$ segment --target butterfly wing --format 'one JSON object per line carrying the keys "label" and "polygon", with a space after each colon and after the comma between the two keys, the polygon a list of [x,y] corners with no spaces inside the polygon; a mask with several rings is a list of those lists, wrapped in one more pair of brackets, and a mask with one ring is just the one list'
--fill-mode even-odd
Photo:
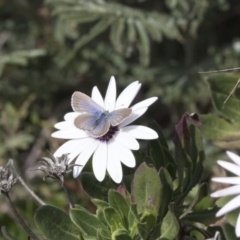
{"label": "butterfly wing", "polygon": [[119,124],[125,120],[125,119],[129,117],[132,112],[132,109],[127,108],[123,108],[121,109],[115,110],[109,113],[109,119],[112,126],[115,126]]}
{"label": "butterfly wing", "polygon": [[88,96],[86,94],[79,92],[74,92],[72,96],[71,103],[73,110],[77,112],[83,112],[98,116],[100,113],[104,111],[105,110]]}
{"label": "butterfly wing", "polygon": [[74,123],[74,125],[78,128],[86,131],[90,131],[95,128],[96,122],[98,118],[98,117],[91,114],[85,113],[86,114],[79,115],[79,116],[75,118]]}
{"label": "butterfly wing", "polygon": [[79,116],[74,120],[74,125],[78,128],[87,131],[89,131],[93,137],[100,137],[104,135],[108,131],[110,127],[110,123],[109,119],[102,114],[97,116],[96,115],[88,114],[87,113]]}

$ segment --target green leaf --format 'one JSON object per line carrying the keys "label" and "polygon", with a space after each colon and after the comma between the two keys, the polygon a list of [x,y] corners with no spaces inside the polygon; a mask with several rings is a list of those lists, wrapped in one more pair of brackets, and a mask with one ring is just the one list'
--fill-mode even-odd
{"label": "green leaf", "polygon": [[127,219],[129,212],[130,208],[127,202],[120,193],[114,190],[110,189],[108,193],[108,196],[109,204],[118,211],[122,218],[126,217],[125,218]]}
{"label": "green leaf", "polygon": [[102,200],[97,199],[93,198],[91,200],[92,202],[98,209],[101,208],[109,207],[109,203]]}
{"label": "green leaf", "polygon": [[161,234],[160,238],[168,239],[169,240],[173,240],[177,235],[179,231],[179,224],[177,219],[174,214],[170,211],[169,210],[167,214],[164,218],[161,227]]}
{"label": "green leaf", "polygon": [[217,211],[220,209],[215,207],[216,208],[207,209],[200,211],[195,211],[190,213],[186,215],[183,219],[184,220],[192,222],[197,222],[205,224],[206,226],[210,224],[215,223],[219,218],[215,218]]}
{"label": "green leaf", "polygon": [[70,217],[73,222],[76,226],[80,228],[87,237],[92,239],[96,239],[97,235],[97,231],[100,229],[108,230],[106,225],[101,222],[96,216],[85,211],[80,209],[72,208],[74,209],[70,209]]}
{"label": "green leaf", "polygon": [[111,232],[113,232],[119,229],[124,229],[123,222],[120,214],[115,209],[111,207],[108,207],[104,209],[104,212],[105,218],[108,224],[111,229]]}
{"label": "green leaf", "polygon": [[119,18],[114,21],[114,22],[111,26],[110,39],[112,44],[117,51],[121,53],[122,51],[122,45],[121,41],[125,25],[125,21],[124,18]]}
{"label": "green leaf", "polygon": [[144,212],[144,213],[141,217],[141,223],[147,223],[141,226],[144,226],[145,230],[143,231],[147,234],[145,235],[148,235],[154,227],[156,223],[156,219],[157,220],[155,215],[154,213],[149,211],[150,212]]}
{"label": "green leaf", "polygon": [[140,43],[138,45],[139,50],[140,54],[140,61],[143,66],[147,66],[149,64],[149,60],[150,46],[149,39],[146,30],[143,25],[141,21],[137,20],[135,20],[135,22],[136,30],[137,30]]}
{"label": "green leaf", "polygon": [[201,194],[201,192],[205,191],[205,190],[207,186],[207,184],[203,183],[204,184],[200,185],[197,193],[192,200],[192,201],[184,212],[179,218],[180,219],[181,219],[189,213],[190,213],[195,205],[198,201]]}
{"label": "green leaf", "polygon": [[222,226],[223,230],[226,240],[236,240],[240,239],[240,238],[237,238],[235,232],[235,228],[229,224],[227,223],[226,223]]}
{"label": "green leaf", "polygon": [[150,149],[150,154],[153,161],[153,163],[157,170],[161,167],[165,167],[167,163],[167,162],[165,158],[164,152],[161,145],[159,140],[158,139],[156,140],[149,141]]}
{"label": "green leaf", "polygon": [[110,232],[103,229],[99,229],[97,233],[97,240],[111,240],[111,236]]}
{"label": "green leaf", "polygon": [[159,140],[162,147],[168,150],[168,145],[166,140],[160,127],[154,120],[150,120],[152,121],[149,121],[148,126],[154,130],[158,133],[158,140]]}
{"label": "green leaf", "polygon": [[140,235],[143,240],[147,239],[149,232],[147,227],[147,223],[138,223],[137,226],[138,231]]}
{"label": "green leaf", "polygon": [[47,239],[56,240],[79,240],[80,232],[78,228],[73,224],[69,216],[65,212],[60,209],[53,206],[46,205],[39,207],[36,211],[34,217],[35,222],[37,226],[42,232]]}
{"label": "green leaf", "polygon": [[137,204],[137,208],[138,214],[142,214],[143,213],[148,209],[153,209],[157,216],[160,204],[160,194],[161,190],[160,179],[157,172],[155,168],[149,166],[145,163],[142,163],[135,172],[133,181],[132,186],[131,197],[132,195],[132,203],[136,203]]}
{"label": "green leaf", "polygon": [[125,230],[119,229],[121,230],[116,230],[112,235],[112,239],[115,240],[132,240],[132,239],[129,235],[127,231]]}
{"label": "green leaf", "polygon": [[[134,209],[134,208],[131,207],[130,212],[129,210],[128,221],[128,228],[130,232],[131,237],[132,236],[135,235],[135,234],[137,230],[137,223],[139,219],[137,215],[136,217],[137,214],[136,205],[135,206],[135,211]],[[134,214],[134,211],[136,212]]]}
{"label": "green leaf", "polygon": [[3,235],[5,238],[5,239],[10,240],[18,240],[12,236],[7,230],[5,226],[1,226],[1,231]]}
{"label": "green leaf", "polygon": [[240,116],[239,105],[240,101],[234,98],[228,99],[228,100],[224,105],[224,101],[225,101],[227,96],[225,94],[212,92],[212,96],[214,103],[215,106],[219,113],[226,118],[231,120],[232,123],[239,125]]}
{"label": "green leaf", "polygon": [[240,140],[240,128],[238,128],[227,121],[221,118],[208,114],[210,115],[202,115],[200,116],[201,120],[201,125],[200,129],[202,134],[206,137],[212,140],[217,141],[229,141]]}
{"label": "green leaf", "polygon": [[[163,218],[166,214],[168,211],[168,206],[172,199],[173,189],[173,183],[170,175],[166,169],[165,168],[161,168],[159,172],[160,181],[162,186],[161,193],[162,193],[161,198],[161,202],[159,210],[158,218],[158,222],[161,222]],[[164,198],[163,196],[164,193]]]}
{"label": "green leaf", "polygon": [[87,173],[85,172],[80,175],[80,180],[83,188],[91,197],[103,200],[107,200],[108,194],[108,190],[111,188],[115,188],[115,186],[109,177],[107,175],[105,178],[102,182],[99,182],[95,177],[93,173]]}
{"label": "green leaf", "polygon": [[[208,80],[208,81],[210,85],[211,91],[224,94],[226,95],[226,99],[236,84],[239,78],[239,75],[229,74],[218,74],[214,76],[211,76]],[[239,95],[240,96],[238,91],[237,90],[235,94],[239,99]]]}

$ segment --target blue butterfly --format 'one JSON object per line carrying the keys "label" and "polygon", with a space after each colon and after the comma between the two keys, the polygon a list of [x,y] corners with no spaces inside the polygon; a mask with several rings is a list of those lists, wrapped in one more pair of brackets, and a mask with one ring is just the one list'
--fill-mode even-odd
{"label": "blue butterfly", "polygon": [[127,118],[129,117],[132,112],[132,110],[128,108],[124,108],[112,111],[112,112],[107,111],[88,96],[86,94],[79,92],[74,92],[72,96],[71,103],[73,111],[83,113],[77,117],[74,121],[74,125],[78,128],[89,132],[94,137],[100,137],[107,133],[111,125],[112,126],[117,126]]}

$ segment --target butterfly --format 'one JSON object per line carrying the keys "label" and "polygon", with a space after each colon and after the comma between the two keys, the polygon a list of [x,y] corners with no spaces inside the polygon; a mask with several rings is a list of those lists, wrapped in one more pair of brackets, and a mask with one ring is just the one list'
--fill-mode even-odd
{"label": "butterfly", "polygon": [[132,110],[128,108],[124,108],[116,110],[110,111],[112,112],[107,111],[101,106],[95,102],[95,101],[85,94],[80,92],[74,92],[72,96],[71,103],[72,107],[75,112],[79,112],[82,114],[76,117],[74,121],[74,125],[78,128],[89,132],[94,137],[100,137],[107,133],[111,125],[112,126],[117,126],[127,118],[129,117],[132,112]]}

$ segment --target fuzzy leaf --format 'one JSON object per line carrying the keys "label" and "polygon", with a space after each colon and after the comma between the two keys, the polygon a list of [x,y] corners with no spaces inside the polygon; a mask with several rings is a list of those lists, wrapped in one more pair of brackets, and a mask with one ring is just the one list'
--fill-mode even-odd
{"label": "fuzzy leaf", "polygon": [[153,209],[157,216],[158,212],[160,203],[160,195],[161,189],[160,180],[157,172],[154,168],[149,166],[145,163],[142,163],[135,172],[134,177],[132,184],[131,199],[132,203],[133,203],[137,204],[137,208],[138,214],[142,214],[143,213],[149,209]]}
{"label": "fuzzy leaf", "polygon": [[202,124],[200,130],[201,128],[201,132],[207,137],[212,140],[225,141],[229,141],[236,140],[240,139],[240,127],[239,129],[235,126],[225,120],[212,115],[201,115],[201,120]]}
{"label": "fuzzy leaf", "polygon": [[106,220],[108,224],[111,229],[111,232],[113,232],[119,229],[124,229],[124,228],[121,216],[115,209],[111,207],[108,207],[104,209],[104,215]]}
{"label": "fuzzy leaf", "polygon": [[[168,206],[172,198],[173,190],[173,183],[171,177],[168,172],[165,168],[161,168],[159,172],[160,181],[162,186],[162,188],[161,193],[162,193],[161,198],[161,202],[159,210],[158,218],[158,222],[161,222],[163,218],[166,214],[168,211]],[[164,195],[164,197],[162,197],[163,193]]]}
{"label": "fuzzy leaf", "polygon": [[240,239],[236,237],[235,231],[234,227],[227,223],[226,223],[222,226],[223,230],[226,240],[237,240]]}
{"label": "fuzzy leaf", "polygon": [[151,128],[157,132],[159,137],[158,136],[158,140],[159,140],[162,147],[166,149],[168,149],[168,145],[166,140],[160,127],[155,121],[151,120],[148,125]]}
{"label": "fuzzy leaf", "polygon": [[121,230],[116,230],[112,235],[112,239],[115,240],[130,240],[132,239],[129,235],[127,231],[125,230],[119,229]]}
{"label": "fuzzy leaf", "polygon": [[177,235],[179,231],[179,224],[177,219],[174,214],[170,211],[169,210],[167,214],[164,218],[161,227],[161,234],[160,238],[161,238],[165,239],[170,240],[174,239]]}
{"label": "fuzzy leaf", "polygon": [[157,139],[158,140],[153,140],[149,142],[150,148],[150,152],[151,158],[153,161],[153,163],[157,170],[161,167],[165,167],[167,163],[167,162],[165,158],[164,152],[161,145],[159,140]]}
{"label": "fuzzy leaf", "polygon": [[92,239],[96,239],[98,230],[101,229],[107,230],[107,229],[106,225],[101,222],[96,216],[85,211],[80,209],[72,208],[74,209],[70,209],[70,217],[73,222],[88,238]]}
{"label": "fuzzy leaf", "polygon": [[122,218],[126,217],[125,218],[127,219],[129,212],[130,208],[126,201],[121,194],[114,190],[110,189],[108,195],[109,204],[118,211]]}
{"label": "fuzzy leaf", "polygon": [[197,222],[202,223],[206,225],[208,225],[215,222],[218,218],[215,217],[217,212],[220,209],[216,208],[210,208],[212,209],[207,209],[200,211],[195,211],[188,214],[183,218],[184,220],[192,222]]}
{"label": "fuzzy leaf", "polygon": [[115,186],[112,182],[110,178],[107,175],[105,178],[102,182],[99,182],[95,177],[93,173],[87,173],[85,172],[80,175],[80,180],[83,188],[91,197],[103,200],[107,200],[108,192],[108,191],[110,188],[114,188]]}
{"label": "fuzzy leaf", "polygon": [[80,233],[79,229],[75,226],[68,215],[60,209],[53,206],[45,205],[40,207],[36,210],[34,217],[35,222],[37,226],[42,232],[47,239],[56,240],[79,240]]}

